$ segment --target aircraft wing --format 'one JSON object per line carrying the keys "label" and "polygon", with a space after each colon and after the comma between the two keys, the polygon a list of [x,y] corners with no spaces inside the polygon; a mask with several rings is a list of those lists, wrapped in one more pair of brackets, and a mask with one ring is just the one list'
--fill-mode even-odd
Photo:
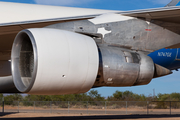
{"label": "aircraft wing", "polygon": [[19,3],[1,2],[0,3],[0,53],[0,60],[9,60],[10,58],[11,51],[12,47],[12,44],[17,33],[24,29],[31,28],[40,28],[57,23],[71,21],[79,20],[88,19],[95,17],[101,14],[112,12],[118,12],[116,11],[105,10],[91,9],[76,8],[68,7],[51,6],[43,5],[23,4]]}
{"label": "aircraft wing", "polygon": [[175,23],[179,23],[180,21],[180,7],[169,7],[150,9],[141,10],[125,11],[120,11],[102,10],[90,9],[76,8],[64,7],[54,6],[36,5],[26,4],[14,3],[0,2],[0,13],[1,17],[0,22],[0,53],[1,55],[0,60],[9,60],[10,58],[10,53],[14,39],[18,32],[24,29],[31,28],[40,28],[53,24],[63,22],[79,20],[92,18],[105,13],[118,13],[123,15],[128,16],[146,19],[149,20],[157,20]]}
{"label": "aircraft wing", "polygon": [[[127,16],[135,17],[149,21],[154,22],[151,20],[155,20],[154,23],[159,25],[160,26],[169,30],[179,35],[180,33],[179,25],[180,21],[180,6],[172,6],[170,7],[157,8],[151,9],[137,10],[121,12],[120,14]],[[173,45],[167,46],[165,47],[167,48],[180,48],[180,43],[176,42],[178,43]],[[161,44],[163,44],[162,41]],[[175,28],[177,29],[174,29]]]}
{"label": "aircraft wing", "polygon": [[57,22],[63,22],[73,20],[89,19],[104,13],[114,12],[116,11],[104,10],[88,9],[78,8],[66,7],[52,6],[40,5],[24,4],[16,3],[0,2],[0,13],[1,17],[0,22],[0,35],[5,34],[18,32],[23,29],[37,27],[42,27],[53,24]]}
{"label": "aircraft wing", "polygon": [[[40,94],[53,94],[83,93],[89,90],[97,78],[97,84],[94,86],[130,86],[148,84],[153,77],[158,77],[172,73],[170,71],[159,66],[156,69],[156,71],[166,71],[154,76],[154,64],[152,60],[141,52],[142,51],[150,52],[170,45],[179,44],[180,36],[173,32],[166,30],[162,27],[155,24],[151,26],[151,21],[147,22],[149,19],[179,23],[178,20],[171,21],[172,18],[179,19],[179,7],[174,7],[154,9],[130,11],[125,12],[119,11],[99,10],[76,8],[36,5],[14,3],[0,2],[0,74],[0,92],[4,92],[5,89],[10,89],[10,84],[12,84],[13,92],[16,91],[14,84],[15,82],[17,90],[28,93],[33,86],[31,93]],[[106,71],[101,72],[102,68],[100,68],[98,72],[99,64],[99,55],[100,53],[105,60],[104,64]],[[118,74],[122,72],[120,83],[118,78],[114,83],[113,79],[120,75]],[[97,44],[100,41],[99,45],[100,51],[98,51]],[[147,20],[136,19],[136,17],[147,19]],[[117,61],[115,64],[119,66],[119,68],[115,67],[114,62]],[[102,77],[107,72],[109,75]],[[100,73],[98,78],[96,73]],[[5,78],[3,77],[9,75],[9,77]],[[114,13],[112,14],[104,14],[106,13]],[[136,49],[139,53],[135,53]],[[7,68],[7,72],[5,72],[5,68]],[[115,71],[111,73],[107,71]],[[114,73],[118,73],[113,77]],[[49,29],[49,24],[52,28]],[[12,81],[11,72],[13,77]],[[58,27],[60,29],[54,29]]]}
{"label": "aircraft wing", "polygon": [[161,8],[147,9],[141,10],[125,11],[120,13],[127,16],[128,16],[140,18],[144,18],[148,20],[156,20],[175,23],[180,23],[180,6],[174,6],[172,7],[165,7]]}

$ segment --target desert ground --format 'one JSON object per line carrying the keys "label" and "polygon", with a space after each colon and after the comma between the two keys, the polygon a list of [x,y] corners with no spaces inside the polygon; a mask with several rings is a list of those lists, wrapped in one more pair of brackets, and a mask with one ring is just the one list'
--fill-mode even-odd
{"label": "desert ground", "polygon": [[137,120],[180,120],[180,115],[99,115],[93,114],[95,115],[81,114],[68,114],[50,113],[0,113],[0,119],[3,120],[25,120],[23,119],[28,120],[28,119],[35,120],[58,120],[56,119],[65,120],[104,120],[120,120],[118,119],[132,120],[136,119]]}
{"label": "desert ground", "polygon": [[51,107],[43,106],[45,107],[40,107],[28,106],[30,107],[24,106],[17,106],[5,105],[4,110],[4,114],[2,111],[2,107],[0,107],[0,119],[3,120],[22,120],[26,119],[37,120],[35,119],[42,120],[54,120],[58,119],[63,120],[102,120],[120,120],[118,119],[132,120],[136,119],[137,120],[180,120],[180,109],[148,109],[145,107],[132,107],[115,109],[109,108],[99,107],[98,109],[93,107],[89,108],[63,108],[59,108],[56,106]]}

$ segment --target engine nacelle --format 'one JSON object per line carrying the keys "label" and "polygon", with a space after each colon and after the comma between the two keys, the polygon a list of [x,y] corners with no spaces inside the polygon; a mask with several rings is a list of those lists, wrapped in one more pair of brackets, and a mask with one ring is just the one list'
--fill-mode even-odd
{"label": "engine nacelle", "polygon": [[162,76],[172,73],[167,69],[162,67],[154,64],[151,58],[144,54],[140,52],[134,52],[134,51],[117,47],[108,46],[105,44],[99,44],[97,46],[93,38],[83,35],[76,33],[63,30],[44,28],[38,29],[29,29],[21,31],[16,37],[13,45],[11,58],[13,59],[11,63],[13,80],[16,87],[20,92],[32,94],[44,94],[48,95],[59,94],[64,94],[83,93],[89,91],[92,87],[107,86],[129,86],[144,85],[149,83],[153,78]]}
{"label": "engine nacelle", "polygon": [[97,46],[93,39],[87,36],[67,31],[54,29],[41,28],[39,29],[30,29],[21,31],[16,37],[13,45],[12,52],[12,72],[13,78],[15,85],[20,92],[32,94],[63,94],[82,93],[86,92],[91,89],[95,81],[98,72],[99,60],[98,51]]}
{"label": "engine nacelle", "polygon": [[94,85],[95,86],[117,86],[115,87],[122,86],[126,86],[143,85],[148,84],[152,79],[153,78],[155,69],[154,68],[154,64],[151,58],[144,54],[140,52],[134,52],[126,50],[116,47],[99,46],[100,61],[100,65],[99,69],[98,76]]}

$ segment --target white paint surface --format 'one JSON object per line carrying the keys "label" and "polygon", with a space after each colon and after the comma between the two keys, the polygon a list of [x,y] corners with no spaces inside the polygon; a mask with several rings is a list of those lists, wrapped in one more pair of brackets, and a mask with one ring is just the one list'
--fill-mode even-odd
{"label": "white paint surface", "polygon": [[96,79],[97,74],[99,65],[99,59],[97,46],[93,39],[84,35],[66,31],[53,29],[41,28],[43,29],[29,29],[33,35],[35,39],[38,53],[38,62],[37,75],[33,86],[29,93],[32,94],[51,94],[49,95],[58,94],[64,94],[83,93],[89,91],[92,87]]}
{"label": "white paint surface", "polygon": [[150,24],[150,22],[148,21],[146,21],[149,26]]}
{"label": "white paint surface", "polygon": [[89,19],[89,21],[95,24],[112,23],[110,22],[113,22],[124,21],[133,19],[137,19],[133,17],[124,16],[120,14],[108,13],[106,14],[105,14],[95,17],[97,18]]}
{"label": "white paint surface", "polygon": [[16,3],[0,2],[0,17],[1,15],[0,21],[0,25],[3,24],[18,22],[31,21],[41,20],[48,19],[66,18],[70,17],[85,16],[89,15],[102,14],[111,12],[115,12],[116,11],[104,10],[93,9],[75,8],[69,7],[51,6],[42,5],[28,4]]}
{"label": "white paint surface", "polygon": [[104,29],[106,28],[98,28],[98,32],[96,33],[99,33],[103,35],[103,39],[105,35],[109,33],[110,33],[112,32]]}

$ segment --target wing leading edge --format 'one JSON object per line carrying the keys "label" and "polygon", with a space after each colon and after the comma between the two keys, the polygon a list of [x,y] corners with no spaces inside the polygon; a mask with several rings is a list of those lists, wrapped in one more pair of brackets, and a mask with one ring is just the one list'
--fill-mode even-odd
{"label": "wing leading edge", "polygon": [[180,23],[180,6],[172,6],[174,7],[170,7],[156,8],[152,9],[136,10],[130,11],[120,12],[120,14],[128,16],[140,18],[144,18],[148,20],[156,20],[175,23]]}

